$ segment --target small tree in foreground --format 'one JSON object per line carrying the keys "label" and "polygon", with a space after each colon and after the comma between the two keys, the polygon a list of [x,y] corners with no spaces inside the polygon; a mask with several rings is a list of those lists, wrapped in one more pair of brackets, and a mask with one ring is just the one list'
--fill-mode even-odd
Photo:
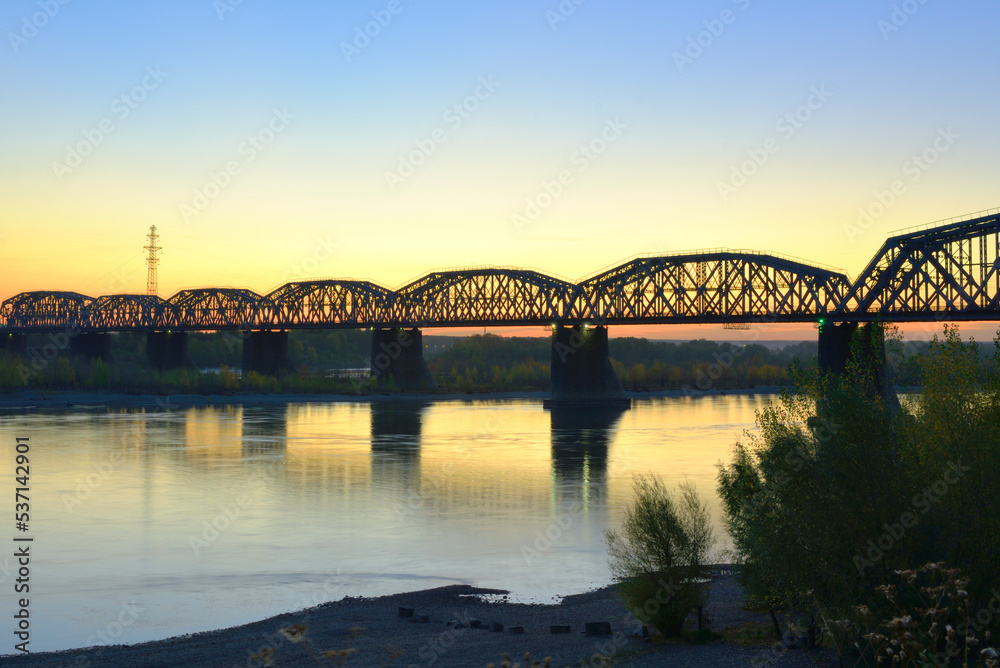
{"label": "small tree in foreground", "polygon": [[703,603],[703,582],[707,575],[707,555],[715,540],[706,505],[701,503],[694,485],[689,480],[681,484],[679,499],[670,494],[659,475],[635,475],[633,479],[634,500],[625,510],[625,516],[620,531],[606,531],[610,567],[626,607],[640,620],[652,626],[665,635],[678,635],[689,612]]}

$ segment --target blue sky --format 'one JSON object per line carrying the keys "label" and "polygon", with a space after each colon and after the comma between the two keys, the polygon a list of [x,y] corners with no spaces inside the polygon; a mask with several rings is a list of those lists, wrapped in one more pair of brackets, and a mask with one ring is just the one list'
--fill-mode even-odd
{"label": "blue sky", "polygon": [[[411,0],[336,3],[211,0],[107,2],[7,0],[0,9],[0,121],[0,235],[3,297],[28,289],[74,289],[90,293],[143,291],[145,274],[140,250],[150,223],[162,234],[161,295],[197,285],[240,285],[264,292],[291,278],[350,276],[397,286],[433,268],[489,264],[529,266],[574,280],[637,253],[726,246],[782,252],[858,273],[891,230],[1000,205],[996,192],[998,63],[995,35],[1000,6],[990,2],[762,2],[747,0],[673,4],[608,0],[470,3]],[[861,228],[858,209],[877,213]]]}

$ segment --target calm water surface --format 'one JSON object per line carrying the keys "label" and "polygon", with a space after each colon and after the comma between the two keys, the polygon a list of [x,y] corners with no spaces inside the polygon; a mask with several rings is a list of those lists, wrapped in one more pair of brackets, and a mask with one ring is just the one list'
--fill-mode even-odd
{"label": "calm water surface", "polygon": [[[456,583],[508,589],[520,600],[544,601],[609,583],[603,532],[617,525],[631,496],[631,474],[653,471],[673,485],[687,477],[695,482],[719,527],[721,514],[715,490],[716,462],[729,459],[732,444],[754,425],[755,412],[773,398],[762,395],[636,400],[629,412],[609,415],[549,412],[536,401],[452,401],[417,404],[394,402],[203,408],[163,412],[90,410],[61,413],[16,411],[0,414],[0,443],[4,444],[6,498],[13,500],[14,438],[31,437],[32,570],[31,575],[32,651],[117,642],[131,643],[233,625],[349,595],[371,596]],[[13,558],[0,559],[0,582],[10,617]]]}

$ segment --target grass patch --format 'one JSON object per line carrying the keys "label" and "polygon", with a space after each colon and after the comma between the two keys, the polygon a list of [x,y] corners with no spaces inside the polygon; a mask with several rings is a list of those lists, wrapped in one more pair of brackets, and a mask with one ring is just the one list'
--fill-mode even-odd
{"label": "grass patch", "polygon": [[726,641],[746,646],[764,646],[772,644],[775,640],[775,633],[774,628],[771,624],[755,622],[746,622],[721,630],[721,637]]}
{"label": "grass patch", "polygon": [[709,629],[702,629],[697,631],[689,632],[688,634],[690,641],[695,644],[707,644],[724,638],[724,636]]}

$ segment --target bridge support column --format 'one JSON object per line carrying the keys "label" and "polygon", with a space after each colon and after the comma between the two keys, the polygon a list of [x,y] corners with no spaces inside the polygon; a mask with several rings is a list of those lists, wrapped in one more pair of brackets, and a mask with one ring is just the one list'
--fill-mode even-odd
{"label": "bridge support column", "polygon": [[17,356],[25,356],[27,353],[27,334],[0,334],[0,352],[4,352],[10,355]]}
{"label": "bridge support column", "polygon": [[625,395],[622,387],[613,370],[608,353],[608,335],[606,327],[592,327],[576,325],[571,327],[557,326],[552,336],[551,361],[551,396],[544,403],[545,407],[564,405],[595,405],[628,408],[631,402]]}
{"label": "bridge support column", "polygon": [[111,334],[107,333],[82,332],[78,333],[71,337],[70,354],[88,359],[100,359],[105,362],[111,362]]}
{"label": "bridge support column", "polygon": [[288,351],[288,331],[251,331],[243,333],[242,368],[243,374],[247,374],[251,371],[265,375],[278,375],[288,370],[290,366]]}
{"label": "bridge support column", "polygon": [[881,323],[871,322],[859,327],[858,323],[847,322],[838,324],[826,324],[820,327],[818,345],[818,362],[821,373],[843,375],[847,370],[849,363],[853,362],[859,367],[870,372],[870,391],[882,398],[888,408],[894,411],[900,409],[900,405],[887,370],[887,363],[884,344],[884,328]]}
{"label": "bridge support column", "polygon": [[820,327],[818,341],[818,364],[821,371],[825,373],[843,374],[846,369],[850,354],[851,342],[858,330],[858,323],[852,322],[824,324]]}
{"label": "bridge support column", "polygon": [[397,328],[377,329],[372,331],[371,371],[379,386],[385,386],[391,378],[396,389],[405,390],[436,390],[437,386],[430,372],[423,355],[422,332],[418,328],[408,329]]}
{"label": "bridge support column", "polygon": [[149,332],[146,338],[146,356],[151,365],[158,371],[163,371],[191,366],[191,362],[188,355],[188,332]]}

